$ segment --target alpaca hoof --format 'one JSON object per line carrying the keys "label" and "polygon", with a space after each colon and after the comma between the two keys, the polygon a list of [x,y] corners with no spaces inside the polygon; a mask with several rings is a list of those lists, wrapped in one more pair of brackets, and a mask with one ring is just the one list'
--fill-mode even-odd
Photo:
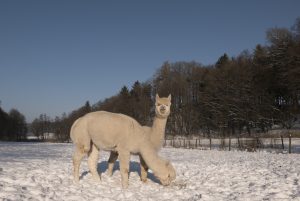
{"label": "alpaca hoof", "polygon": [[143,183],[147,183],[147,178],[141,178],[141,180]]}
{"label": "alpaca hoof", "polygon": [[112,177],[113,174],[112,171],[108,171],[107,174],[109,177]]}
{"label": "alpaca hoof", "polygon": [[76,184],[79,184],[79,178],[74,178],[73,182]]}
{"label": "alpaca hoof", "polygon": [[100,182],[101,180],[102,179],[98,176],[99,177],[96,176],[92,178],[94,179],[93,180],[96,182]]}
{"label": "alpaca hoof", "polygon": [[123,189],[127,189],[128,187],[128,183],[122,183],[122,187]]}

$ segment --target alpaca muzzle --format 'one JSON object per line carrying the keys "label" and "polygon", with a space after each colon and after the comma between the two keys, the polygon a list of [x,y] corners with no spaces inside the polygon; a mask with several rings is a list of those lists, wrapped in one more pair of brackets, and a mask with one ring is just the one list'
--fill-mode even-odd
{"label": "alpaca muzzle", "polygon": [[163,106],[161,108],[160,106],[160,111],[163,115],[166,111],[166,108]]}

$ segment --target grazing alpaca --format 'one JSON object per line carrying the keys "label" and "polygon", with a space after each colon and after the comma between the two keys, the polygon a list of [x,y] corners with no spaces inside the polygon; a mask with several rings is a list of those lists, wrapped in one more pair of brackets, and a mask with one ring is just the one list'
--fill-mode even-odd
{"label": "grazing alpaca", "polygon": [[[170,95],[166,98],[161,98],[157,95],[156,94],[155,112],[155,116],[152,127],[143,126],[143,129],[150,138],[150,141],[154,147],[157,152],[158,152],[162,145],[165,135],[165,128],[167,120],[168,117],[170,113],[171,99],[171,95]],[[141,180],[144,182],[148,181],[147,180],[147,175],[148,167],[143,158],[141,155],[139,155],[140,159],[141,175]],[[118,157],[118,152],[111,152],[111,154],[108,161],[108,175],[110,175],[111,176],[113,172],[113,168],[114,164]]]}
{"label": "grazing alpaca", "polygon": [[146,164],[152,169],[154,174],[160,181],[164,185],[169,185],[171,181],[175,179],[176,175],[174,168],[168,161],[164,160],[157,155],[157,151],[151,143],[149,137],[144,131],[141,125],[135,120],[125,115],[100,111],[86,114],[86,115],[76,120],[72,126],[70,134],[71,139],[76,146],[73,157],[74,173],[74,178],[77,183],[79,180],[79,169],[82,158],[88,153],[88,165],[92,175],[97,180],[101,180],[97,171],[98,154],[100,149],[110,151],[114,151],[119,153],[120,166],[122,185],[124,188],[128,188],[128,178],[130,154],[132,153],[141,155],[145,161]]}

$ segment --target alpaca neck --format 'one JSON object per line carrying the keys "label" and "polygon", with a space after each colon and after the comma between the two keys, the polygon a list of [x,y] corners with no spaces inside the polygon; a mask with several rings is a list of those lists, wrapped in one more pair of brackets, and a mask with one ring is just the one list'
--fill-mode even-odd
{"label": "alpaca neck", "polygon": [[157,152],[154,147],[147,143],[143,145],[140,150],[140,153],[142,157],[145,161],[147,165],[155,174],[159,173],[159,172],[164,170],[163,168],[165,167],[166,163],[166,161],[159,157],[157,153]]}
{"label": "alpaca neck", "polygon": [[154,119],[152,128],[151,129],[151,133],[150,138],[151,136],[151,141],[155,146],[156,148],[160,148],[162,143],[165,136],[165,130],[167,119],[168,118],[161,118],[156,116]]}

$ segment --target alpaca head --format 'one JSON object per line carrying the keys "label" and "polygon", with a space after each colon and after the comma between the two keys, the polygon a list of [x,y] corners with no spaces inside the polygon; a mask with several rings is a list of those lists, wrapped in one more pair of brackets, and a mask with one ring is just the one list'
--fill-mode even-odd
{"label": "alpaca head", "polygon": [[158,94],[156,94],[155,110],[156,116],[157,116],[161,118],[167,118],[170,113],[171,99],[171,95],[170,95],[167,97],[160,98]]}
{"label": "alpaca head", "polygon": [[154,173],[154,175],[158,178],[161,183],[161,184],[165,186],[170,185],[170,184],[174,179],[175,181],[176,175],[176,173],[174,168],[170,162],[168,160],[165,164],[164,168],[161,169],[159,173]]}

